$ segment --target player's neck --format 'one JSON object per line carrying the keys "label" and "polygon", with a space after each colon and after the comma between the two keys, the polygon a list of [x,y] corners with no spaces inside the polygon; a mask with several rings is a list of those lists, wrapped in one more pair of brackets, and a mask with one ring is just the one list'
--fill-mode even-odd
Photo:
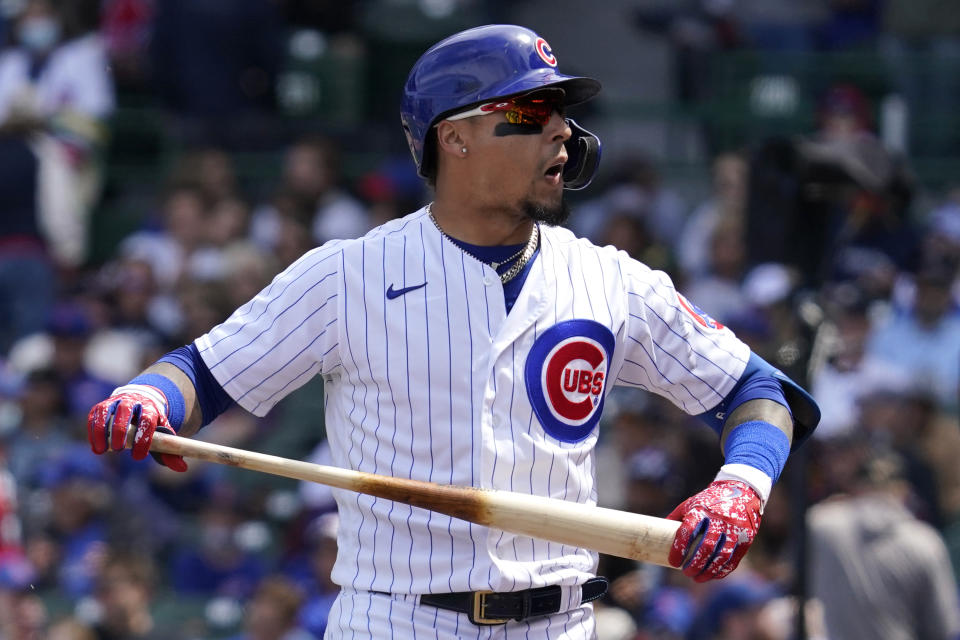
{"label": "player's neck", "polygon": [[481,209],[449,203],[437,199],[430,207],[432,215],[443,232],[453,238],[471,244],[481,246],[512,245],[524,243],[530,238],[533,222],[521,213],[498,209]]}

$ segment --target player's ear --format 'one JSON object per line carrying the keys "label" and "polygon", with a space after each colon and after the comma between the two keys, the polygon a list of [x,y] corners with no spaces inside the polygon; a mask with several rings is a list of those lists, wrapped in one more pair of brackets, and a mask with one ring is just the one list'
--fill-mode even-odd
{"label": "player's ear", "polygon": [[437,125],[436,130],[437,135],[436,139],[438,156],[449,154],[455,157],[463,157],[467,152],[469,145],[466,139],[464,129],[459,122],[456,123],[444,120]]}

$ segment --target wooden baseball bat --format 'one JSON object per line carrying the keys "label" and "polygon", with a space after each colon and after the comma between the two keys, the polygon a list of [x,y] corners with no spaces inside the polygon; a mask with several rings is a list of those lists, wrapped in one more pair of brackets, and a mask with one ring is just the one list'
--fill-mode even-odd
{"label": "wooden baseball bat", "polygon": [[478,524],[526,536],[594,550],[603,553],[669,567],[668,556],[679,522],[617,510],[520,493],[410,480],[310,463],[156,432],[153,437],[151,451],[173,454],[340,488],[412,505]]}

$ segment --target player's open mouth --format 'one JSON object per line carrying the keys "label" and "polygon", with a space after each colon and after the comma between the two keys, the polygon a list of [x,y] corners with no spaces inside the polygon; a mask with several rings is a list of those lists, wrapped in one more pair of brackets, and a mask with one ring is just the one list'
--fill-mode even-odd
{"label": "player's open mouth", "polygon": [[562,162],[553,165],[549,167],[545,173],[545,177],[550,181],[556,184],[560,183],[560,177],[562,172],[563,166]]}

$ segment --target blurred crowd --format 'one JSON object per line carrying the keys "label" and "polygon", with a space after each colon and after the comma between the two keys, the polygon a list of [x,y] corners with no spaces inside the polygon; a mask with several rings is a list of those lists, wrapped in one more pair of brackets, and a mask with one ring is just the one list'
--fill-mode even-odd
{"label": "blurred crowd", "polygon": [[[389,144],[370,170],[350,175],[343,169],[351,141],[325,131],[292,130],[278,114],[274,83],[289,30],[308,26],[345,49],[362,41],[358,15],[373,2],[169,0],[2,0],[0,9],[0,332],[0,639],[320,639],[336,589],[328,577],[336,552],[337,518],[329,489],[194,461],[183,475],[123,456],[94,457],[84,429],[88,409],[164,353],[193,340],[254,295],[302,253],[332,238],[356,237],[429,201],[410,161]],[[811,389],[823,412],[821,425],[774,489],[757,540],[739,569],[723,582],[697,585],[671,570],[601,556],[601,573],[613,579],[611,593],[598,604],[599,638],[618,640],[785,640],[795,637],[799,610],[810,638],[952,638],[960,634],[956,572],[960,565],[960,186],[932,191],[911,171],[911,157],[879,136],[875,102],[856,84],[843,81],[817,95],[817,122],[804,136],[780,136],[712,153],[706,195],[693,198],[668,180],[655,158],[638,151],[605,166],[602,180],[575,201],[570,227],[599,244],[611,244],[672,277],[686,297],[743,338],[753,350]],[[844,49],[879,43],[890,58],[922,46],[942,51],[946,69],[960,53],[960,13],[938,21],[895,0],[849,0],[818,3],[713,1],[669,5],[680,10],[638,13],[639,26],[671,37],[681,61],[677,100],[690,100],[706,86],[696,54],[731,47]],[[722,461],[715,434],[659,397],[615,389],[607,403],[597,455],[600,504],[661,517],[709,482]],[[132,232],[122,234],[102,260],[90,258],[94,224],[112,166],[104,160],[117,103],[149,86],[183,145],[163,173],[130,188],[148,196]],[[234,407],[202,431],[200,438],[287,457],[326,462],[321,383],[316,379],[260,420]],[[276,174],[252,187],[240,178],[238,152],[271,142],[279,149]],[[452,0],[419,3],[426,15],[449,15]],[[461,3],[486,18],[498,18],[499,3]]]}

